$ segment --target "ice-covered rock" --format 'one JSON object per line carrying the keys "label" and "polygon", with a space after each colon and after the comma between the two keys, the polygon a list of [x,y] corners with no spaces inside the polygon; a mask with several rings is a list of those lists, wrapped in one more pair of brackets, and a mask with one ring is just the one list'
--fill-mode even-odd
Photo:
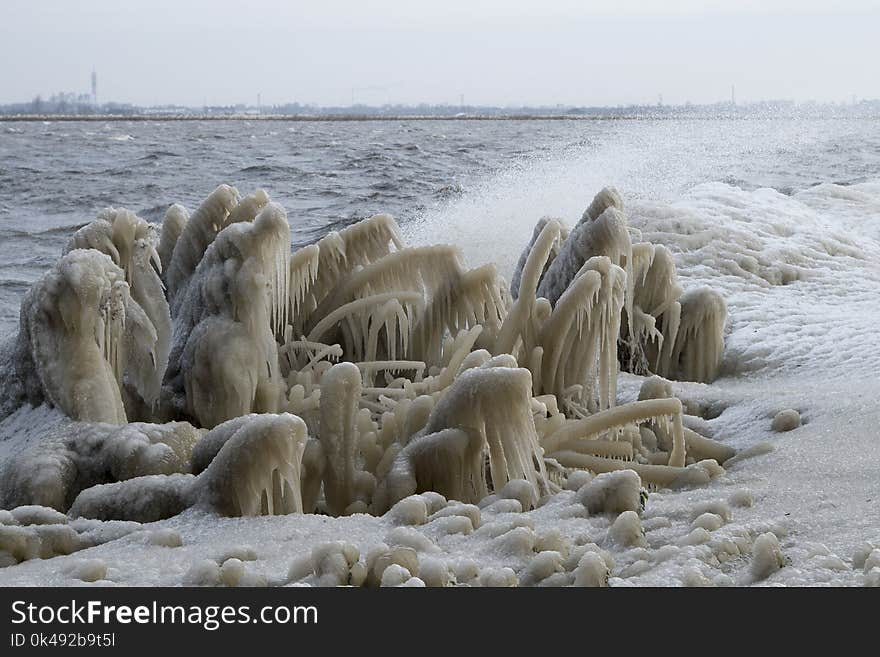
{"label": "ice-covered rock", "polygon": [[801,420],[799,412],[793,409],[785,409],[777,413],[774,417],[771,424],[771,429],[776,432],[787,432],[797,428],[801,425]]}
{"label": "ice-covered rock", "polygon": [[778,539],[775,534],[768,532],[756,537],[752,550],[752,559],[750,569],[751,574],[755,580],[761,580],[765,579],[786,565],[786,560],[782,552]]}

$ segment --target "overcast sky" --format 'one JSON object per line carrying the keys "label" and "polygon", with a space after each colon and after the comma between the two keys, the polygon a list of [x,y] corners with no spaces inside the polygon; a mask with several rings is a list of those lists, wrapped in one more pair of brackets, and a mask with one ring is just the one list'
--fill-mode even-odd
{"label": "overcast sky", "polygon": [[97,70],[99,99],[145,104],[176,103],[189,105],[255,103],[259,92],[264,105],[294,101],[330,105],[402,103],[458,103],[462,94],[466,104],[541,104],[612,105],[646,102],[709,102],[729,98],[731,85],[736,85],[737,100],[775,99],[848,101],[852,98],[880,98],[880,0],[740,0],[736,1],[650,0],[430,0],[61,0],[0,0],[0,103],[22,101],[59,91],[88,92],[92,66]]}

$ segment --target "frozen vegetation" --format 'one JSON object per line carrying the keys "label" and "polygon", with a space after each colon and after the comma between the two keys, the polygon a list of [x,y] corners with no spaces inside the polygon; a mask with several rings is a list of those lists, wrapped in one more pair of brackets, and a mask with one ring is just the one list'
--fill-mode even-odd
{"label": "frozen vegetation", "polygon": [[[814,339],[827,316],[789,301],[780,292],[797,283],[817,299],[832,289],[842,269],[880,254],[822,226],[817,214],[828,204],[843,203],[857,222],[859,202],[879,190],[825,187],[792,199],[768,190],[748,193],[723,185],[702,185],[676,207],[642,204],[628,209],[616,189],[602,189],[573,224],[553,217],[538,221],[507,282],[492,263],[472,267],[454,245],[407,246],[393,218],[379,214],[292,252],[287,213],[261,189],[246,196],[222,184],[194,212],[173,204],[160,228],[123,209],[108,209],[72,236],[60,259],[22,300],[20,329],[0,349],[0,583],[54,585],[564,586],[814,584],[880,584],[880,522],[860,500],[868,465],[842,483],[855,507],[843,511],[836,536],[816,536],[837,508],[827,482],[854,457],[838,456],[822,465],[815,460],[834,450],[832,429],[847,390],[810,370],[821,358],[858,351],[845,329],[835,344]],[[801,394],[756,394],[742,373],[803,376]],[[792,516],[775,486],[812,494],[791,504],[820,523],[811,528]],[[779,473],[779,440],[797,443],[787,453],[793,474]],[[873,271],[856,285],[856,294],[880,290],[880,275]],[[769,209],[773,219],[755,228],[748,216]],[[877,446],[861,437],[863,458],[877,458]],[[797,475],[825,478],[807,489]],[[777,383],[765,377],[758,384],[770,391]]]}

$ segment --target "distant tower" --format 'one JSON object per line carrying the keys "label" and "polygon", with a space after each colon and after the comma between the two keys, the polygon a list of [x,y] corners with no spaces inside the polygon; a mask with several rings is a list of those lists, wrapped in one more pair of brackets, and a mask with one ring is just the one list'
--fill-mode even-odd
{"label": "distant tower", "polygon": [[97,106],[97,76],[96,72],[93,67],[91,75],[91,92],[93,104]]}

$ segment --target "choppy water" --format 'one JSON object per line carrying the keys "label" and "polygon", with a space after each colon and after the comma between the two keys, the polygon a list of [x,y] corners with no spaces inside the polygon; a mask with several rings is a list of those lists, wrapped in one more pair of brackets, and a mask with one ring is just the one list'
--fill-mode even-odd
{"label": "choppy water", "polygon": [[575,219],[601,185],[614,184],[630,199],[672,201],[696,184],[717,180],[748,189],[772,187],[788,195],[823,182],[850,184],[880,178],[880,124],[869,120],[832,119],[824,120],[565,121],[430,121],[300,123],[263,121],[153,122],[41,122],[0,124],[0,336],[15,329],[21,295],[56,259],[69,235],[104,206],[123,206],[157,222],[169,204],[179,201],[192,210],[219,182],[232,183],[244,193],[260,185],[287,208],[297,244],[312,241],[324,233],[380,211],[396,216],[411,240],[457,242],[471,259],[500,259],[503,270],[528,237],[537,218],[549,214]]}

